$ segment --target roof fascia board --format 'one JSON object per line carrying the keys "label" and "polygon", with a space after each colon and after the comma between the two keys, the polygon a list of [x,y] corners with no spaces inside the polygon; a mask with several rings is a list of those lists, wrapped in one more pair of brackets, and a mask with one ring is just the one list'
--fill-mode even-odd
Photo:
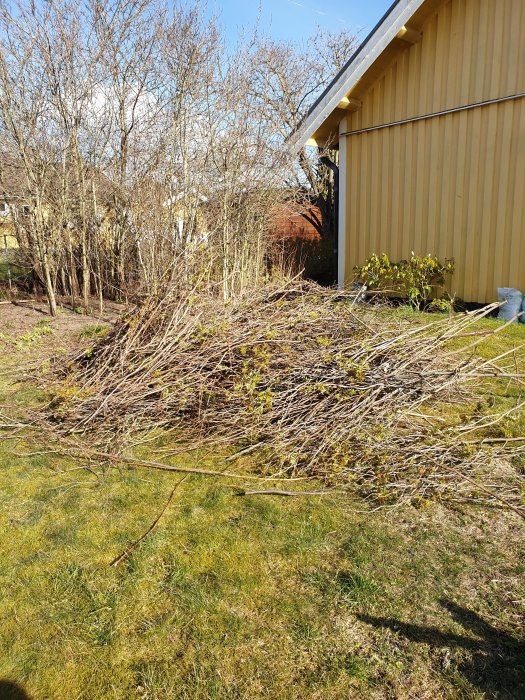
{"label": "roof fascia board", "polygon": [[295,151],[299,150],[312,135],[323,123],[337,107],[385,49],[395,38],[404,25],[408,23],[413,15],[426,0],[399,0],[391,9],[376,28],[363,43],[345,67],[341,70],[332,83],[314,105],[302,124],[298,128],[289,138],[289,147]]}

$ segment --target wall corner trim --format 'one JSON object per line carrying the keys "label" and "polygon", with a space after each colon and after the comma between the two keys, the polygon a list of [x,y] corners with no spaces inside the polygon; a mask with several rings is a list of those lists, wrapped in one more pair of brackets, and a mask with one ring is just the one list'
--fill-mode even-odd
{"label": "wall corner trim", "polygon": [[[338,243],[337,280],[339,289],[344,289],[345,285],[346,269],[346,241],[347,197],[347,156],[348,140],[344,138],[339,139],[339,204],[338,227]],[[341,134],[346,132],[348,128],[348,120],[345,116],[341,121],[339,125],[339,133]]]}

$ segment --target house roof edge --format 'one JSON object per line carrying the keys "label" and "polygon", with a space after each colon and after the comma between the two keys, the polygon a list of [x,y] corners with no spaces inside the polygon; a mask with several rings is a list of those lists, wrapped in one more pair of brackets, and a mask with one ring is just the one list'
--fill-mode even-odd
{"label": "house roof edge", "polygon": [[289,149],[293,151],[298,151],[323,123],[363,76],[377,58],[391,42],[406,23],[426,0],[396,0],[394,2],[343,67],[313,104],[305,116],[296,128],[288,137],[287,142]]}

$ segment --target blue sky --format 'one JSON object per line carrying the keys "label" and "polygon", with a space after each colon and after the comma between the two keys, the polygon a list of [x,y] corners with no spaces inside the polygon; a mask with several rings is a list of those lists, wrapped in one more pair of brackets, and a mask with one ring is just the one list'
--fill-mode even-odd
{"label": "blue sky", "polygon": [[234,41],[237,34],[243,27],[252,28],[260,11],[260,27],[276,39],[284,39],[300,42],[312,34],[318,25],[328,29],[335,30],[341,27],[346,27],[355,32],[360,32],[363,38],[382,16],[391,4],[393,0],[214,0],[210,0],[209,7],[218,13],[229,40]]}

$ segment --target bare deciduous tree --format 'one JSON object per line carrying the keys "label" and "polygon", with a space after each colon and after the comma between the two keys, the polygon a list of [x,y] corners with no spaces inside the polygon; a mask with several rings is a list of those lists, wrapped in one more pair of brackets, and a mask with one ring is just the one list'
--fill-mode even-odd
{"label": "bare deciduous tree", "polygon": [[[21,254],[46,292],[51,313],[56,313],[57,295],[68,296],[73,307],[80,301],[87,312],[95,294],[101,311],[105,298],[122,299],[134,294],[156,293],[177,275],[187,276],[189,282],[202,270],[221,287],[225,299],[261,279],[265,270],[269,211],[286,193],[305,186],[322,211],[321,231],[327,229],[330,209],[329,177],[304,150],[295,166],[284,148],[285,136],[298,124],[310,98],[323,86],[339,57],[339,43],[330,35],[316,35],[313,55],[295,50],[292,46],[251,39],[240,41],[237,48],[225,47],[214,19],[207,19],[199,2],[172,7],[164,0],[49,0],[43,4],[21,0],[0,5],[0,186],[5,199],[15,201],[27,213],[14,221]],[[349,47],[352,37],[343,36]]]}
{"label": "bare deciduous tree", "polygon": [[[252,58],[252,70],[251,89],[255,107],[275,134],[274,140],[283,141],[296,129],[306,114],[310,105],[337,71],[344,65],[356,47],[357,37],[346,30],[334,33],[319,29],[304,49],[291,43],[266,39],[260,40]],[[312,223],[322,237],[333,233],[333,173],[319,161],[319,153],[303,147],[287,173],[288,182],[291,189],[304,192],[309,203],[317,206],[321,215],[319,219],[314,212],[300,211]],[[337,153],[328,149],[331,158],[337,161]]]}

